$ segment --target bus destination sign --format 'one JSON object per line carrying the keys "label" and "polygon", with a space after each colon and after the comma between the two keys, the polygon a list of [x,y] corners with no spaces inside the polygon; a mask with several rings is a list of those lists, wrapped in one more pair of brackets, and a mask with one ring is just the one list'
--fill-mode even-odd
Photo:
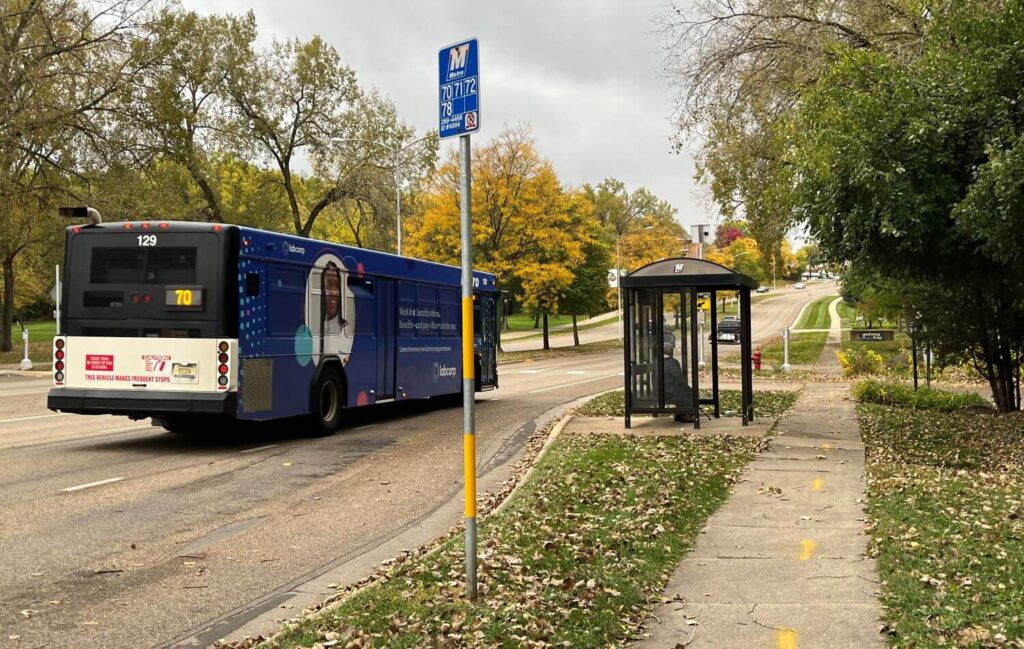
{"label": "bus destination sign", "polygon": [[165,287],[165,295],[164,306],[166,310],[185,310],[200,311],[204,309],[203,298],[204,291],[202,287]]}

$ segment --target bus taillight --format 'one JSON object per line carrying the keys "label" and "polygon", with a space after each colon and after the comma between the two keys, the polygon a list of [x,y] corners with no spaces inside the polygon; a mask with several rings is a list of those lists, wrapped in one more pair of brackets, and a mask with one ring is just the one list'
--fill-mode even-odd
{"label": "bus taillight", "polygon": [[218,375],[217,380],[218,390],[226,390],[230,382],[230,354],[229,356],[230,344],[226,341],[220,341],[217,348],[218,352],[217,357],[218,364],[217,371]]}
{"label": "bus taillight", "polygon": [[65,350],[66,340],[61,337],[54,338],[53,351],[53,359],[54,357],[53,368],[54,372],[53,376],[54,384],[59,386],[63,385],[65,377],[65,358],[66,354]]}

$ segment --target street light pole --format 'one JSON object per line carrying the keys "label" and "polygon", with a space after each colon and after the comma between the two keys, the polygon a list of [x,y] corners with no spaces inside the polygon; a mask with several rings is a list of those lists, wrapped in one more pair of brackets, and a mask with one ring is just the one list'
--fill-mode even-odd
{"label": "street light pole", "polygon": [[428,139],[428,135],[400,147],[395,147],[373,140],[362,138],[353,138],[331,137],[330,141],[338,143],[359,142],[379,147],[393,154],[393,176],[396,194],[396,216],[397,254],[402,256],[402,225],[401,202],[401,155],[410,148]]}
{"label": "street light pole", "polygon": [[620,233],[616,230],[616,267],[615,271],[616,277],[617,299],[618,325],[618,329],[619,341],[623,340],[622,301],[621,283],[620,240]]}
{"label": "street light pole", "polygon": [[402,256],[402,225],[401,202],[401,177],[399,163],[399,157],[400,151],[396,149],[394,161],[394,179],[396,191],[396,222],[397,244],[397,255]]}

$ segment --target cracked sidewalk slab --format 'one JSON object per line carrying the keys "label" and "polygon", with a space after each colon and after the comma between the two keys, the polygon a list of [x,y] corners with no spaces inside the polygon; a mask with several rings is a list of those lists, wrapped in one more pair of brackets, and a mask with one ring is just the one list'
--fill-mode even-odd
{"label": "cracked sidewalk slab", "polygon": [[881,608],[878,602],[879,579],[874,559],[866,558],[864,456],[854,404],[846,398],[845,386],[809,384],[777,427],[785,433],[773,439],[772,447],[752,461],[727,502],[708,521],[695,546],[672,575],[666,587],[663,602],[645,624],[635,647],[646,649],[756,647],[797,647],[801,649],[873,649],[885,646],[879,632]]}

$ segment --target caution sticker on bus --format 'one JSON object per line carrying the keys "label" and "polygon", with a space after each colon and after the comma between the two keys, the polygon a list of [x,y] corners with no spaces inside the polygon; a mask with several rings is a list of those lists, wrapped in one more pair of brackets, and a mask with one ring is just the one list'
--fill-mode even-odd
{"label": "caution sticker on bus", "polygon": [[176,383],[185,383],[194,384],[199,382],[198,363],[183,363],[173,362],[172,367],[171,382]]}

